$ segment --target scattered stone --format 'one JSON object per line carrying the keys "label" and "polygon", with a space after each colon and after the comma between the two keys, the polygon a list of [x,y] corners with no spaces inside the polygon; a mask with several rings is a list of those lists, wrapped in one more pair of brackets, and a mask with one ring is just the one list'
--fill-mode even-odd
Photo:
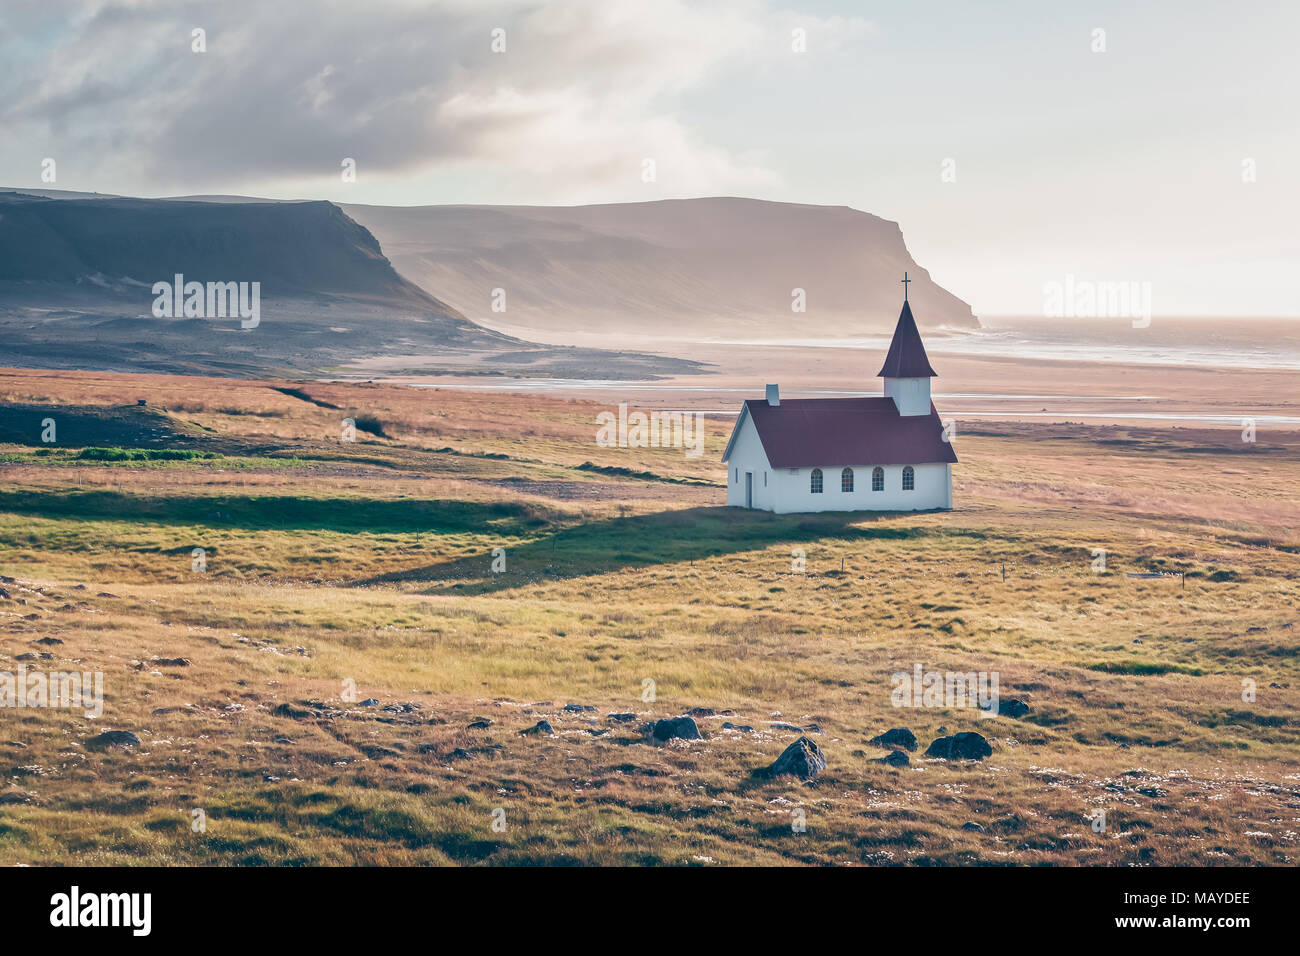
{"label": "scattered stone", "polygon": [[694,719],[687,716],[674,718],[660,719],[654,723],[652,734],[655,740],[662,741],[673,739],[680,739],[693,740],[702,738]]}
{"label": "scattered stone", "polygon": [[319,716],[317,712],[288,703],[283,703],[272,709],[272,715],[282,717],[298,720],[306,719]]}
{"label": "scattered stone", "polygon": [[738,725],[726,720],[722,725],[723,730],[732,730],[743,733],[751,733],[755,730],[752,726],[746,725]]}
{"label": "scattered stone", "polygon": [[876,758],[873,762],[877,762],[891,766],[899,767],[902,766],[910,766],[910,757],[905,751],[896,749],[891,751],[888,755],[880,758]]}
{"label": "scattered stone", "polygon": [[940,737],[933,741],[925,753],[925,756],[951,760],[980,760],[992,755],[992,749],[987,740],[981,734],[973,732],[960,732],[951,736]]}
{"label": "scattered stone", "polygon": [[769,777],[792,775],[805,782],[813,781],[826,766],[826,759],[817,744],[806,737],[800,737],[785,750],[763,773]]}
{"label": "scattered stone", "polygon": [[110,747],[139,747],[142,741],[134,732],[117,730],[103,732],[85,741],[84,745],[86,749],[95,750],[104,750]]}
{"label": "scattered stone", "polygon": [[686,712],[686,716],[697,717],[712,717],[717,715],[714,709],[707,707],[694,707]]}
{"label": "scattered stone", "polygon": [[629,722],[636,719],[636,714],[632,713],[609,713],[608,718],[616,722],[623,723]]}
{"label": "scattered stone", "polygon": [[485,718],[480,718],[470,722],[467,726],[468,729],[486,729],[491,726],[493,722],[489,719]]}
{"label": "scattered stone", "polygon": [[1008,699],[1004,700],[1000,699],[995,707],[988,712],[993,714],[1015,718],[1020,718],[1029,712],[1030,708],[1024,701],[1017,699]]}
{"label": "scattered stone", "polygon": [[191,665],[190,659],[185,658],[173,658],[169,659],[155,657],[150,661],[153,666],[186,667]]}
{"label": "scattered stone", "polygon": [[781,730],[799,733],[803,733],[803,728],[788,723],[780,722],[770,724],[770,729],[775,730]]}
{"label": "scattered stone", "polygon": [[367,707],[378,706],[381,702],[375,698],[368,698],[359,702],[358,706]]}
{"label": "scattered stone", "polygon": [[273,743],[280,745],[291,745],[295,742],[287,737],[283,736],[274,737]]}
{"label": "scattered stone", "polygon": [[98,592],[96,596],[100,598],[117,598],[117,595],[113,594],[109,592]]}
{"label": "scattered stone", "polygon": [[908,751],[915,751],[918,747],[918,742],[913,732],[906,728],[893,728],[871,739],[867,742],[873,746],[895,748],[900,747]]}
{"label": "scattered stone", "polygon": [[524,735],[534,735],[539,734],[554,735],[554,730],[547,720],[539,720],[534,726],[520,732]]}
{"label": "scattered stone", "polygon": [[579,713],[584,712],[593,712],[597,710],[596,706],[571,703],[570,704],[566,704],[563,710],[567,712]]}
{"label": "scattered stone", "polygon": [[985,832],[984,828],[979,824],[972,822],[967,822],[963,824],[962,829],[964,830],[982,833]]}
{"label": "scattered stone", "polygon": [[21,661],[36,660],[38,655],[33,652],[25,652],[20,654],[16,655],[15,660]]}

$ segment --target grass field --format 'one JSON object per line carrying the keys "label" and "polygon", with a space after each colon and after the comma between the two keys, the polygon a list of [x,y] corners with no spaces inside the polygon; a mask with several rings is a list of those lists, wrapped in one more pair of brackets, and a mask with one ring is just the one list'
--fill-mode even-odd
{"label": "grass field", "polygon": [[[721,453],[730,423],[710,419],[705,455],[597,447],[594,404],[566,399],[346,385],[7,370],[0,374],[0,666],[103,673],[104,714],[53,708],[0,709],[0,863],[355,864],[1293,864],[1300,827],[1300,592],[1300,434],[1263,434],[1249,445],[1234,431],[982,423],[960,432],[952,513],[780,517],[725,509]],[[997,673],[1001,695],[1028,703],[1025,716],[984,718],[971,708],[891,706],[892,673],[928,670]],[[813,784],[754,775],[804,732],[822,748],[829,766]],[[980,763],[923,758],[933,737],[969,729],[987,736],[994,754]],[[922,744],[907,767],[886,766],[868,739],[892,727],[910,727]],[[641,725],[695,709],[703,740],[654,744]],[[105,729],[136,732],[139,747],[98,749],[86,743]],[[339,441],[344,416],[381,431]],[[59,440],[42,444],[43,419],[53,418]],[[542,719],[555,733],[523,735]]]}

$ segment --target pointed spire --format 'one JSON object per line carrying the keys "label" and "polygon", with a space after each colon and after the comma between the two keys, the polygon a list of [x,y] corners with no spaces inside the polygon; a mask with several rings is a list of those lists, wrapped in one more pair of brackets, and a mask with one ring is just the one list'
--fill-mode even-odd
{"label": "pointed spire", "polygon": [[919,332],[911,311],[909,303],[905,300],[884,364],[877,377],[892,378],[905,378],[938,377],[930,365]]}

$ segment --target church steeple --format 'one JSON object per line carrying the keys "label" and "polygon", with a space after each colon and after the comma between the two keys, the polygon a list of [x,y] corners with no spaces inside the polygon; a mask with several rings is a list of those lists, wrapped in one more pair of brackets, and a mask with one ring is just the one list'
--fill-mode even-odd
{"label": "church steeple", "polygon": [[884,378],[884,394],[893,399],[901,416],[929,415],[931,408],[931,378],[938,376],[930,364],[906,296],[906,283],[910,281],[904,274],[905,299],[887,355],[878,376]]}
{"label": "church steeple", "polygon": [[910,308],[910,304],[905,300],[885,361],[877,377],[892,378],[937,377],[937,373],[931,368],[915,321]]}

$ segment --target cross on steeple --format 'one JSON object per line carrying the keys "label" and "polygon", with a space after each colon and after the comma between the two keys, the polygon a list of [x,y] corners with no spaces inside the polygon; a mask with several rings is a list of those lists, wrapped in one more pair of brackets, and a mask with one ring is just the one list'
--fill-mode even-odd
{"label": "cross on steeple", "polygon": [[907,287],[910,282],[915,280],[911,280],[907,277],[907,273],[905,271],[904,279],[900,281],[904,284],[905,304],[908,300],[907,293],[908,292]]}

